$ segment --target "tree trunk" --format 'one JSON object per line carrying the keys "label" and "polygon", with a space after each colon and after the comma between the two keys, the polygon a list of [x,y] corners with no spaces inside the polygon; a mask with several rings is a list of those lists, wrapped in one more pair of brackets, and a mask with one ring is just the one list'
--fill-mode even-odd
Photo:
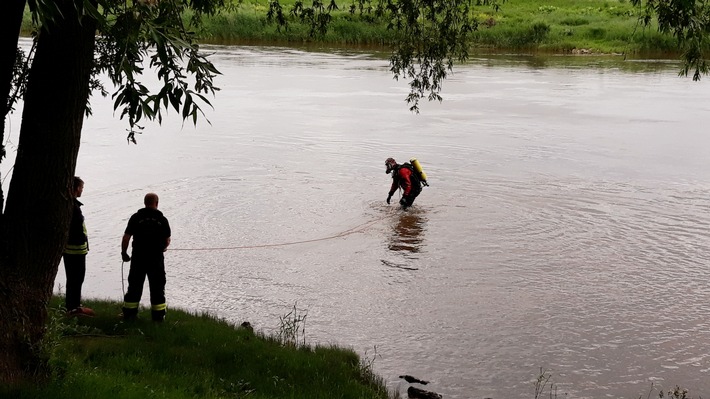
{"label": "tree trunk", "polygon": [[[63,16],[55,16],[55,22],[43,27],[30,73],[25,99],[16,160],[0,231],[0,383],[13,384],[30,381],[43,376],[46,370],[46,359],[42,350],[42,340],[47,319],[47,305],[51,297],[55,278],[65,243],[72,209],[71,185],[79,149],[82,125],[89,95],[89,80],[93,63],[96,22],[86,17],[80,20],[73,0],[56,0]],[[79,7],[83,1],[77,0]]]}
{"label": "tree trunk", "polygon": [[[0,15],[0,54],[4,55],[0,61],[0,160],[5,157],[4,136],[6,123],[6,117],[9,111],[8,104],[8,99],[12,86],[12,77],[13,69],[17,53],[17,48],[24,8],[27,0],[6,0],[4,3],[3,11]],[[0,214],[4,202],[3,193],[0,186]]]}

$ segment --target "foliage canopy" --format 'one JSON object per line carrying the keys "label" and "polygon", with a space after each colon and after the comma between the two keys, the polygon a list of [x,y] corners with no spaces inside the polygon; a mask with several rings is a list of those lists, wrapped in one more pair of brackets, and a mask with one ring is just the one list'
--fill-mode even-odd
{"label": "foliage canopy", "polygon": [[[214,79],[219,73],[212,63],[207,59],[208,55],[199,50],[194,29],[200,25],[204,15],[213,15],[226,6],[224,0],[78,0],[73,3],[80,18],[89,17],[97,22],[96,54],[91,86],[106,96],[107,92],[97,77],[104,73],[117,89],[113,92],[114,108],[120,111],[120,118],[127,117],[131,130],[128,139],[135,142],[134,134],[139,127],[138,123],[143,119],[162,121],[163,111],[172,108],[185,119],[190,119],[196,124],[199,114],[205,116],[200,104],[211,105],[206,95],[214,95],[218,89],[214,84]],[[55,1],[47,0],[28,0],[33,22],[40,29],[63,17]],[[147,67],[153,70],[163,86],[154,94],[142,81],[142,76]],[[188,9],[193,17],[186,21],[183,16]],[[188,76],[193,80],[189,83]]]}

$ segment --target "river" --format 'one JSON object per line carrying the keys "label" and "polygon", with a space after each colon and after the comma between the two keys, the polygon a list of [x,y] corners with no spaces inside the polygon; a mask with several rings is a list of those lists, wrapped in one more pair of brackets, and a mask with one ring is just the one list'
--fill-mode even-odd
{"label": "river", "polygon": [[[266,334],[278,331],[280,318],[295,308],[305,319],[305,338],[308,343],[352,347],[394,388],[404,392],[408,385],[397,377],[406,373],[431,381],[427,388],[449,398],[532,398],[541,367],[551,375],[558,395],[573,398],[645,398],[651,388],[685,387],[694,396],[710,396],[710,138],[706,128],[710,113],[708,82],[677,78],[677,63],[584,57],[480,56],[457,68],[444,85],[443,102],[422,103],[419,115],[408,111],[406,81],[393,81],[386,59],[366,53],[343,51],[305,51],[284,48],[215,46],[208,48],[221,75],[215,82],[222,89],[205,112],[211,123],[183,126],[173,111],[162,126],[148,124],[135,145],[126,143],[126,123],[111,112],[111,99],[93,98],[94,115],[86,121],[76,173],[86,181],[82,202],[91,245],[83,297],[122,300],[120,241],[128,217],[141,207],[144,193],[157,192],[173,230],[171,249],[166,253],[168,307],[210,312],[238,324],[245,320]],[[431,181],[408,212],[385,203],[390,180],[383,163],[390,156],[401,162],[417,157]],[[3,163],[3,177],[10,167],[19,128],[19,114],[9,124],[9,162]],[[65,278],[61,264],[55,291],[61,291]]]}

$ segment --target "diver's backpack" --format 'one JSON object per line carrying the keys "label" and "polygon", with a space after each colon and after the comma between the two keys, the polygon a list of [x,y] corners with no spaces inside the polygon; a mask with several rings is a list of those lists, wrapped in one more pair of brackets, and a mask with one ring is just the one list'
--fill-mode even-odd
{"label": "diver's backpack", "polygon": [[421,177],[417,170],[409,163],[404,163],[400,166],[409,170],[410,170],[410,178],[413,190],[417,192],[421,191],[423,185]]}

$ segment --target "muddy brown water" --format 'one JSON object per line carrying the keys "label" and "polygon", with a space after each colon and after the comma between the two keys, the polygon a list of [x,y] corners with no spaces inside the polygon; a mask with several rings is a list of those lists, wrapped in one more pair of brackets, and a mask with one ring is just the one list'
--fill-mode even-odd
{"label": "muddy brown water", "polygon": [[[683,386],[693,395],[710,396],[710,152],[708,84],[677,78],[675,63],[600,58],[483,56],[460,68],[444,84],[444,103],[423,103],[420,115],[408,112],[406,82],[392,80],[385,59],[348,51],[308,52],[284,48],[211,46],[214,61],[223,74],[216,83],[222,88],[207,114],[212,123],[194,127],[171,118],[161,127],[148,125],[137,146],[125,143],[126,124],[111,114],[111,100],[93,99],[95,115],[86,122],[77,172],[86,181],[83,202],[91,243],[84,297],[122,299],[120,241],[128,216],[140,207],[145,192],[156,191],[173,229],[172,247],[166,256],[168,306],[210,312],[237,323],[248,320],[257,330],[277,332],[280,318],[295,308],[306,317],[305,338],[308,343],[348,345],[369,360],[391,388],[406,391],[408,384],[397,378],[401,373],[431,380],[427,388],[450,398],[533,398],[533,382],[541,367],[551,372],[559,394],[572,398],[637,398],[655,387]],[[401,161],[417,156],[431,181],[408,213],[384,204],[390,180],[382,165],[388,156]],[[10,125],[10,159],[19,126],[18,115]],[[55,290],[65,285],[61,265]]]}

